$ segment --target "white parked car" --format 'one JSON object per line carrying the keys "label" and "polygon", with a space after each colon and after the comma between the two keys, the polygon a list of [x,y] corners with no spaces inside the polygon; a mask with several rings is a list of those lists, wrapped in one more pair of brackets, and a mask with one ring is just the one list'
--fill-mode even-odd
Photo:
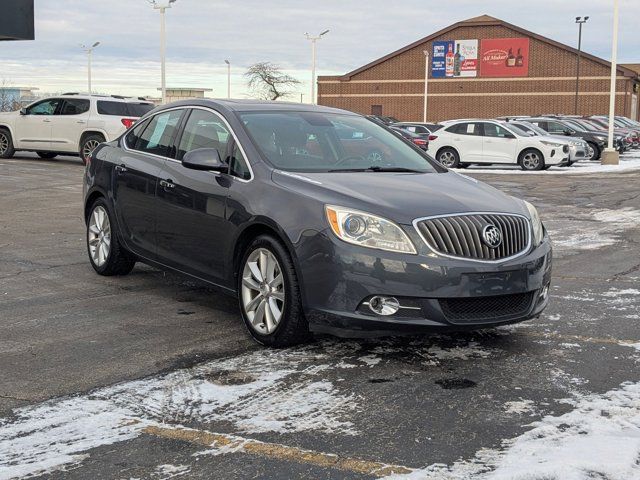
{"label": "white parked car", "polygon": [[80,154],[84,164],[94,148],[103,142],[112,140],[118,137],[140,117],[154,108],[154,104],[143,99],[114,96],[65,94],[58,96],[39,100],[16,112],[0,113],[0,158],[11,158],[16,151],[34,151],[42,158],[53,158],[59,154]]}
{"label": "white parked car", "polygon": [[429,137],[429,152],[444,166],[454,168],[467,166],[471,164],[519,164],[523,170],[538,170],[545,169],[553,165],[567,165],[569,161],[569,143],[565,140],[548,136],[532,136],[515,126],[505,122],[496,120],[456,120],[441,123],[445,126]]}

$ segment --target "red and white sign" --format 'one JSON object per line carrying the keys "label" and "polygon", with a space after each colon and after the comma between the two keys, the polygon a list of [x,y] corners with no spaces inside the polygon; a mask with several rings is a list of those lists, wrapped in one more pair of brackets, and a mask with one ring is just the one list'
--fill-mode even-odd
{"label": "red and white sign", "polygon": [[523,77],[528,75],[529,57],[529,38],[501,38],[499,39],[485,39],[481,40],[480,55],[480,76],[485,77]]}

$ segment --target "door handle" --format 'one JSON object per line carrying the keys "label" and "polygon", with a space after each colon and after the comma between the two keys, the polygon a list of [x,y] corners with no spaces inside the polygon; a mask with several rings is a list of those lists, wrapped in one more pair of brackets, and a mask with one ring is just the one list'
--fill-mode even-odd
{"label": "door handle", "polygon": [[116,172],[119,174],[121,174],[127,172],[127,168],[123,165],[117,165],[115,168]]}
{"label": "door handle", "polygon": [[176,186],[175,185],[171,180],[161,180],[159,183],[161,184],[159,185],[166,189],[172,189]]}
{"label": "door handle", "polygon": [[51,120],[47,119],[43,119],[43,123],[51,123]]}
{"label": "door handle", "polygon": [[83,120],[80,120],[76,122],[79,124],[84,124],[87,122]]}

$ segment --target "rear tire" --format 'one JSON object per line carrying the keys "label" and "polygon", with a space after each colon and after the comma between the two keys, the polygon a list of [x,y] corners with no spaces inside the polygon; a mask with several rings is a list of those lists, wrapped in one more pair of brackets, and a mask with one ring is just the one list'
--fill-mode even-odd
{"label": "rear tire", "polygon": [[104,276],[125,275],[131,272],[136,262],[135,256],[126,250],[119,242],[111,210],[104,198],[97,198],[90,208],[86,223],[87,227],[87,249],[91,265],[97,273]]}
{"label": "rear tire", "polygon": [[601,155],[601,152],[597,144],[590,142],[588,142],[589,146],[593,149],[593,153],[592,157],[587,160],[595,161],[599,160]]}
{"label": "rear tire", "polygon": [[43,159],[53,159],[58,156],[56,155],[58,154],[51,152],[36,152],[39,157]]}
{"label": "rear tire", "polygon": [[307,342],[311,337],[308,324],[303,312],[299,284],[291,256],[283,245],[271,235],[259,235],[248,247],[242,257],[237,274],[239,305],[244,323],[254,340],[259,344],[274,347],[285,347]]}
{"label": "rear tire", "polygon": [[545,166],[544,158],[541,152],[535,149],[530,148],[525,150],[521,152],[518,158],[518,162],[522,169],[526,171],[537,171],[542,170]]}
{"label": "rear tire", "polygon": [[86,165],[94,149],[101,143],[105,142],[105,138],[99,134],[88,134],[81,139],[79,153],[84,165]]}
{"label": "rear tire", "polygon": [[447,168],[458,168],[460,162],[460,158],[458,152],[454,149],[450,147],[446,147],[438,151],[436,159],[440,164]]}
{"label": "rear tire", "polygon": [[0,128],[0,158],[7,159],[11,158],[15,155],[15,150],[10,132],[4,128]]}

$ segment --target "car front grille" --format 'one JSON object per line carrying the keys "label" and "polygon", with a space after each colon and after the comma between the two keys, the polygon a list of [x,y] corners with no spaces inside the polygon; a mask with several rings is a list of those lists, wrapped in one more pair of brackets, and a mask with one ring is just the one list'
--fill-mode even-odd
{"label": "car front grille", "polygon": [[[415,224],[421,235],[430,248],[438,253],[455,257],[474,259],[485,261],[494,261],[514,257],[526,251],[530,244],[530,232],[528,220],[522,216],[507,214],[478,213],[436,217],[419,220]],[[485,228],[495,226],[501,236],[501,243],[495,247],[491,247],[484,237]]]}
{"label": "car front grille", "polygon": [[440,299],[439,303],[443,313],[448,321],[455,324],[478,323],[487,323],[499,321],[507,321],[512,318],[520,317],[528,312],[534,298],[535,292],[522,293],[493,296],[461,298],[454,298]]}

